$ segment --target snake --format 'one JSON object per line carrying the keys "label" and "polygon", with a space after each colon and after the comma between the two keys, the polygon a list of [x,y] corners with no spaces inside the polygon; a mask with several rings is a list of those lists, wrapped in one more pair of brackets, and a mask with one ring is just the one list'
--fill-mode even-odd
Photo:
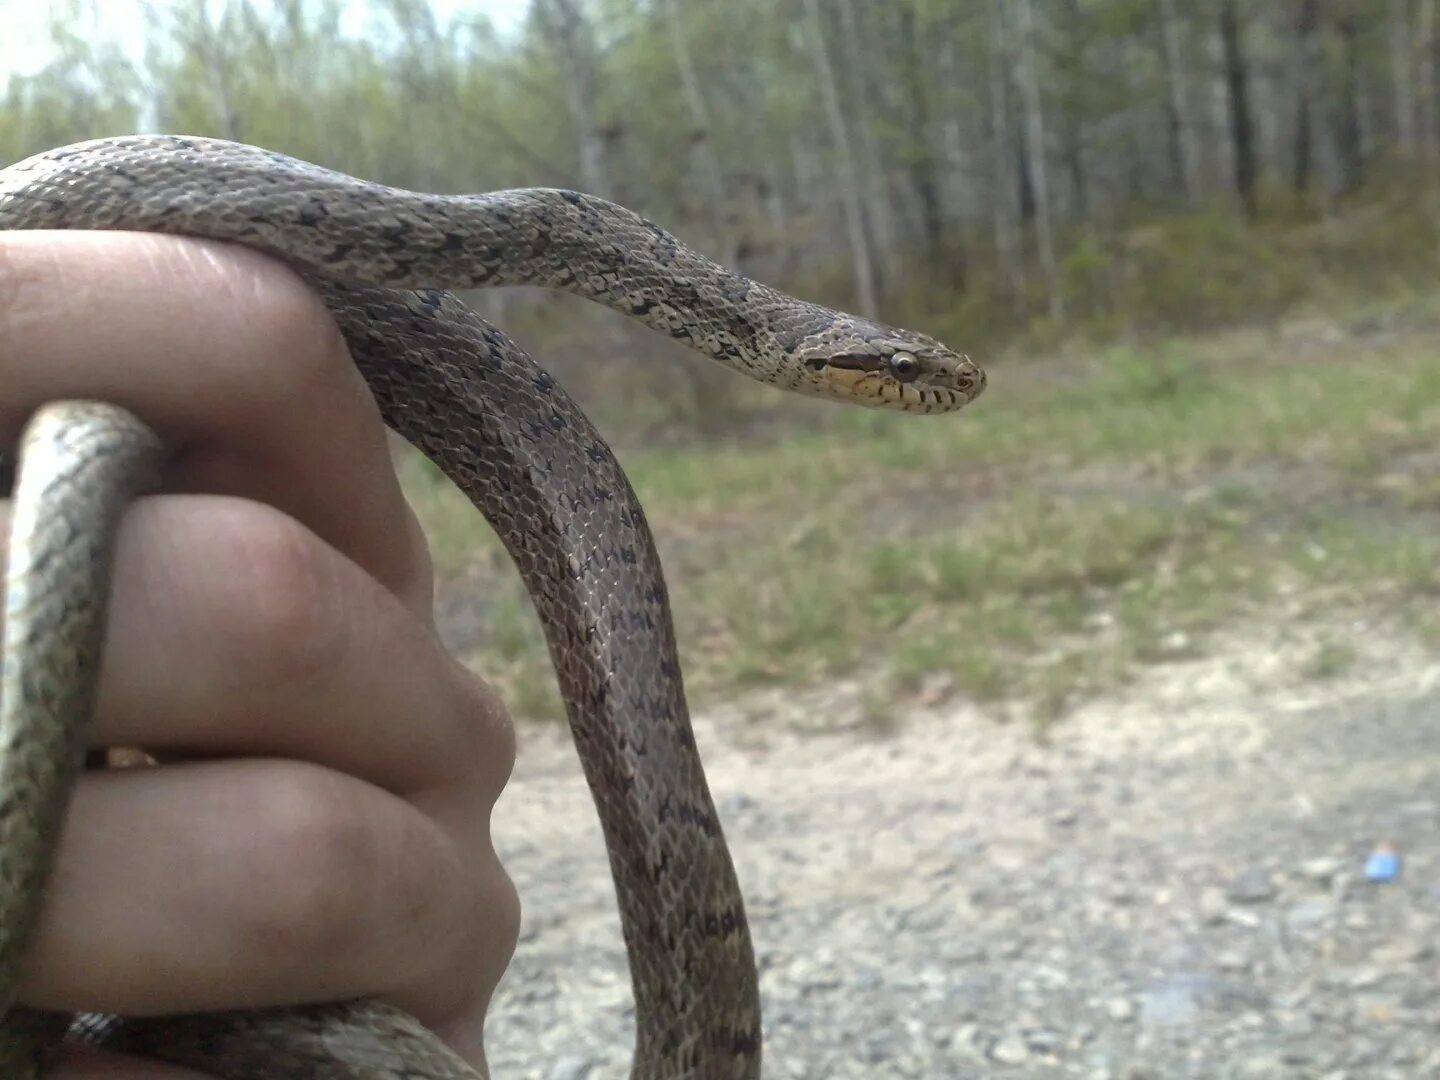
{"label": "snake", "polygon": [[[616,458],[577,403],[513,341],[450,291],[523,283],[576,294],[614,309],[745,375],[776,387],[848,403],[924,414],[952,412],[981,394],[987,377],[978,363],[932,338],[795,298],[716,264],[641,215],[600,197],[552,187],[458,195],[423,194],[365,181],[259,147],[196,136],[137,135],[93,140],[45,152],[0,170],[0,229],[100,229],[168,233],[248,245],[288,263],[322,295],[388,425],[438,466],[494,528],[516,565],[543,627],[568,722],[604,832],[635,999],[633,1080],[746,1080],[760,1075],[762,1033],[757,969],[744,902],[692,732],[663,572],[644,512]],[[35,414],[0,474],[14,469],[0,699],[0,1075],[39,1078],[58,1038],[69,1036],[202,1070],[226,1080],[478,1080],[481,1075],[401,1010],[370,1000],[155,1018],[54,1015],[16,1005],[16,985],[84,748],[103,636],[113,535],[129,499],[156,489],[164,472],[164,445],[141,419],[107,402],[48,403]]]}

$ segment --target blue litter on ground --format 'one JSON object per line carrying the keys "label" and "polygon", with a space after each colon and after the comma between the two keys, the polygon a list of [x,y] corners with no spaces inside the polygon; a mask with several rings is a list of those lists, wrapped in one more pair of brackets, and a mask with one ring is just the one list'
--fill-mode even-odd
{"label": "blue litter on ground", "polygon": [[1401,865],[1401,860],[1398,852],[1388,846],[1382,845],[1370,854],[1366,860],[1364,868],[1364,875],[1367,881],[1379,883],[1392,881],[1399,876]]}

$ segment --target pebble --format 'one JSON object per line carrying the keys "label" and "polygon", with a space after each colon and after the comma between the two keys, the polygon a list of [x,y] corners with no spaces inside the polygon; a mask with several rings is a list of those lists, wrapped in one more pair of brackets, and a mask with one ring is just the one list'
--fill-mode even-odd
{"label": "pebble", "polygon": [[[1406,760],[1406,790],[1440,790],[1440,668],[1419,686],[1344,697],[1345,707],[1280,707],[1274,678],[1256,678],[1223,702],[1205,695],[1232,675],[1200,658],[1154,669],[1175,695],[1141,687],[1138,702],[1076,707],[1039,748],[1024,724],[998,725],[954,692],[930,721],[918,710],[884,739],[864,731],[819,738],[769,728],[762,751],[704,720],[700,732],[762,964],[766,1076],[782,1080],[980,1080],[991,1075],[1139,1080],[1257,1077],[1385,1080],[1440,1075],[1433,1027],[1440,892],[1426,892],[1440,859],[1440,838],[1423,817],[1398,813],[1392,763]],[[485,1039],[493,1075],[510,1080],[608,1080],[628,1075],[635,1019],[613,893],[589,795],[563,740],[526,739],[514,781],[496,810],[495,840],[525,902],[524,939],[490,1010]],[[1356,858],[1376,836],[1390,836],[1407,853],[1412,877],[1384,892],[1360,887]],[[1355,671],[1423,672],[1424,662],[1358,665]],[[828,708],[825,700],[796,699],[812,716]],[[1269,638],[1246,654],[1263,657],[1275,647]]]}
{"label": "pebble", "polygon": [[1333,878],[1344,868],[1344,862],[1339,858],[1328,856],[1324,856],[1306,860],[1300,864],[1300,872],[1303,877],[1323,885],[1328,885]]}
{"label": "pebble", "polygon": [[1201,921],[1208,925],[1216,925],[1224,922],[1228,909],[1228,905],[1225,893],[1219,888],[1212,886],[1208,886],[1200,891],[1197,908]]}
{"label": "pebble", "polygon": [[1016,1033],[1009,1033],[997,1041],[991,1052],[992,1059],[1004,1065],[1022,1065],[1030,1059],[1031,1053],[1024,1038]]}
{"label": "pebble", "polygon": [[1327,897],[1312,897],[1298,902],[1287,910],[1284,920],[1292,930],[1300,931],[1315,928],[1330,921],[1335,913],[1335,903]]}
{"label": "pebble", "polygon": [[1217,954],[1215,964],[1220,970],[1228,972],[1242,972],[1248,969],[1250,965],[1250,959],[1242,953],[1231,951],[1227,951]]}
{"label": "pebble", "polygon": [[588,1080],[593,1070],[593,1063],[577,1056],[568,1056],[557,1061],[548,1074],[548,1080]]}
{"label": "pebble", "polygon": [[1241,874],[1232,881],[1227,891],[1227,895],[1230,901],[1241,904],[1258,904],[1273,899],[1276,894],[1276,887],[1269,873],[1259,868],[1253,868]]}
{"label": "pebble", "polygon": [[1112,1020],[1121,1023],[1127,1022],[1135,1017],[1135,1005],[1127,998],[1113,998],[1106,1006],[1107,1013]]}

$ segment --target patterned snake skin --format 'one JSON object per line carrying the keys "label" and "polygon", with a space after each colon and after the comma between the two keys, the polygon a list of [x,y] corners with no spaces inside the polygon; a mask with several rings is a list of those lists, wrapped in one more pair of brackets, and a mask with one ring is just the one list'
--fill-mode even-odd
{"label": "patterned snake skin", "polygon": [[[955,410],[982,392],[983,370],[933,340],[797,300],[720,268],[623,207],[567,190],[529,189],[460,197],[416,194],[361,181],[254,147],[197,138],[145,136],[95,141],[48,152],[0,171],[0,229],[125,229],[233,240],[271,253],[300,270],[322,292],[389,424],[440,466],[496,528],[519,569],[544,626],[572,731],[601,820],[615,882],[636,999],[635,1078],[717,1080],[759,1076],[761,1033],[757,979],[743,902],[691,732],[661,568],[643,514],[617,461],[575,403],[511,341],[441,289],[530,283],[570,291],[612,307],[762,382],[845,401],[929,413]],[[100,645],[111,535],[126,500],[156,469],[158,446],[141,422],[108,405],[65,403],[42,410],[27,431],[16,488],[0,692],[0,1011],[0,1076],[41,1076],[44,1046],[71,1021],[12,1007],[17,966],[34,920],[83,740]],[[405,1015],[372,1002],[137,1021],[85,1016],[71,1034],[205,1070],[228,1080],[475,1080],[478,1074]]]}

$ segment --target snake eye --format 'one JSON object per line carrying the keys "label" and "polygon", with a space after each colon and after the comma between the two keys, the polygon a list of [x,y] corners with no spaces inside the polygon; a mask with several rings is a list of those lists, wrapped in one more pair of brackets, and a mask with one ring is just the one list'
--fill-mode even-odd
{"label": "snake eye", "polygon": [[903,383],[912,382],[920,373],[920,366],[916,358],[908,353],[900,352],[894,354],[889,361],[891,371],[897,380]]}

